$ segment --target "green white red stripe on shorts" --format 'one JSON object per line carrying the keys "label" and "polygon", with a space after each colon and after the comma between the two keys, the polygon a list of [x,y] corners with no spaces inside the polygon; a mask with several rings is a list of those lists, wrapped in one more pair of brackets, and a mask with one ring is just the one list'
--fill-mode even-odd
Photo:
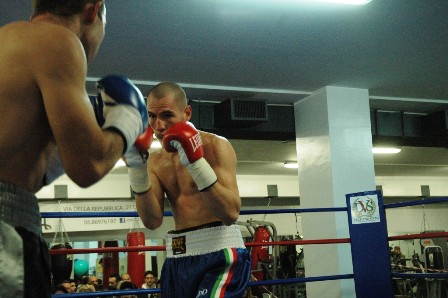
{"label": "green white red stripe on shorts", "polygon": [[224,298],[224,295],[227,287],[230,283],[232,279],[234,272],[235,265],[238,260],[237,252],[235,248],[228,248],[223,250],[226,259],[226,263],[225,270],[218,278],[215,283],[210,297],[220,298]]}

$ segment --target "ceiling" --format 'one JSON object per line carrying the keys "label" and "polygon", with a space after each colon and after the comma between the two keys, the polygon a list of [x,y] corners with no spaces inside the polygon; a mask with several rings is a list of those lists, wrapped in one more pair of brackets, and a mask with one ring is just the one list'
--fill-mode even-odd
{"label": "ceiling", "polygon": [[[448,1],[444,0],[374,0],[365,6],[354,6],[335,4],[312,4],[303,1],[269,0],[107,0],[107,20],[106,37],[96,59],[89,67],[87,88],[91,94],[95,93],[94,84],[97,79],[109,73],[125,74],[133,80],[145,95],[152,86],[161,81],[175,81],[184,87],[190,100],[218,101],[237,96],[266,100],[268,104],[291,105],[320,88],[328,85],[369,89],[371,109],[426,113],[448,109]],[[258,173],[296,175],[298,170],[286,170],[279,166],[284,160],[295,160],[295,142],[240,140],[231,140],[239,159],[238,174]],[[375,156],[376,175],[423,175],[448,176],[448,159],[445,148],[404,147],[402,153],[392,156]],[[31,13],[31,0],[16,0],[0,2],[0,25],[16,20],[28,20]]]}

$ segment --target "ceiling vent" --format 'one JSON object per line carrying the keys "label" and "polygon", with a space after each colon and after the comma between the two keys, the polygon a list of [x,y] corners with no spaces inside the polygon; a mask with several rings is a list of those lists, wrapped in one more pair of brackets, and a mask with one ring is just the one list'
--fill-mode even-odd
{"label": "ceiling vent", "polygon": [[423,121],[423,129],[426,134],[432,136],[447,136],[448,134],[448,110],[441,110],[443,111],[434,112],[427,115]]}
{"label": "ceiling vent", "polygon": [[244,99],[236,98],[229,98],[214,106],[214,127],[237,127],[241,128],[246,127],[250,127],[259,124],[259,123],[268,121],[268,111],[266,102],[262,100]]}

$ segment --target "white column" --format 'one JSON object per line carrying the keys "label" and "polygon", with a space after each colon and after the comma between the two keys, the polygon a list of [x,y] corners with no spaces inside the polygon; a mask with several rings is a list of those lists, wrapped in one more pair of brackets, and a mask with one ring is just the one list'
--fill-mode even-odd
{"label": "white column", "polygon": [[[342,207],[346,206],[345,194],[371,190],[375,190],[375,178],[372,149],[372,140],[368,92],[364,89],[360,89],[336,87],[324,87],[306,98],[296,103],[294,107],[297,151],[298,156],[301,208]],[[353,273],[350,244],[326,244],[324,245],[304,245],[305,272],[307,277],[346,274]],[[316,239],[349,238],[346,212],[330,213],[302,213],[302,223],[304,239]],[[307,297],[355,297],[355,291],[353,279],[307,283]]]}

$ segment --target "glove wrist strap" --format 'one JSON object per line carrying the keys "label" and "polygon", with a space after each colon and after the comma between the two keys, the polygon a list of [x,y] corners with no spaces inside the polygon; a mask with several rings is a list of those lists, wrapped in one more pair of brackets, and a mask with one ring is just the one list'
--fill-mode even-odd
{"label": "glove wrist strap", "polygon": [[132,168],[128,167],[128,174],[131,187],[131,188],[133,192],[138,194],[148,192],[151,187],[151,181],[150,181],[147,169],[147,163],[145,163],[141,166],[136,168]]}
{"label": "glove wrist strap", "polygon": [[198,187],[199,191],[204,191],[212,185],[217,181],[217,177],[214,171],[209,164],[203,157],[193,163],[187,166],[187,170],[189,171],[192,176]]}

